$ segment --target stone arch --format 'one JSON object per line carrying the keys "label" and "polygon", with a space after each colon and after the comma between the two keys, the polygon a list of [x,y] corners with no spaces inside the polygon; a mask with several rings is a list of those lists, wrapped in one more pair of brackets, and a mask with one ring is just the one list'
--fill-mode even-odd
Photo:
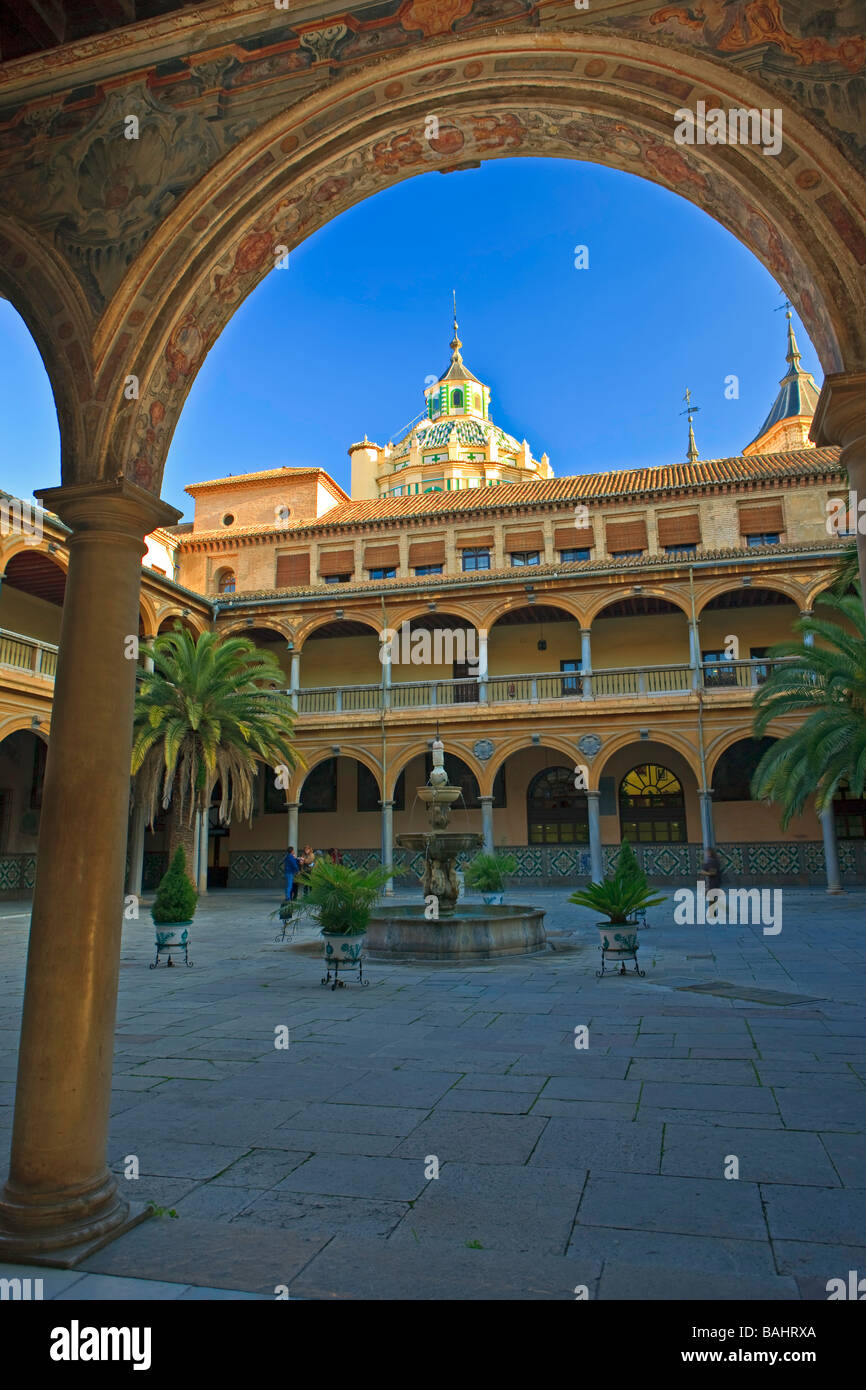
{"label": "stone arch", "polygon": [[[774,576],[772,578],[754,576],[749,587],[755,591],[766,591],[780,593],[793,602],[801,612],[807,604],[808,600],[803,586],[796,581]],[[696,617],[700,616],[712,601],[726,593],[739,591],[743,587],[742,582],[729,578],[723,578],[704,589],[696,597]]]}
{"label": "stone arch", "polygon": [[[648,741],[650,749],[642,757],[636,755],[635,766],[642,761],[655,761],[658,748],[668,748],[684,759],[695,779],[696,786],[701,787],[700,761],[697,748],[682,735],[665,727],[659,734]],[[635,738],[633,729],[604,742],[603,761],[600,754],[596,761],[598,765],[596,786],[603,776],[609,775],[608,768],[616,755],[633,746],[638,753],[642,753],[644,746],[641,740]]]}
{"label": "stone arch", "polygon": [[835,587],[836,580],[834,572],[828,572],[813,582],[806,592],[804,599],[802,611],[807,612],[812,611],[821,598]]}
{"label": "stone arch", "polygon": [[586,626],[591,627],[598,618],[603,616],[606,609],[631,598],[657,599],[679,610],[688,621],[691,615],[689,601],[677,591],[665,588],[664,586],[651,583],[639,586],[642,593],[634,594],[633,585],[623,586],[618,590],[609,590],[602,592],[591,604],[586,613]]}
{"label": "stone arch", "polygon": [[7,297],[26,325],[42,358],[57,409],[60,438],[62,483],[89,481],[99,476],[97,462],[87,444],[84,406],[95,398],[91,348],[91,314],[79,282],[53,246],[31,226],[22,227],[10,216],[3,213],[0,217],[0,293]]}
{"label": "stone arch", "polygon": [[[483,623],[489,633],[499,620],[511,612],[526,607],[531,607],[525,593],[503,595],[490,606],[484,616]],[[536,603],[546,608],[558,608],[572,617],[579,626],[584,627],[584,613],[571,595],[557,592],[550,593],[546,591],[536,599]]]}
{"label": "stone arch", "polygon": [[[727,730],[712,742],[705,752],[708,786],[712,787],[716,771],[722,759],[727,752],[741,742],[754,742],[754,736],[749,729]],[[765,736],[777,742],[779,734]]]}
{"label": "stone arch", "polygon": [[142,589],[139,600],[139,618],[144,638],[149,641],[155,636],[158,630],[158,621],[155,601],[150,598]]}
{"label": "stone arch", "polygon": [[[302,651],[306,643],[317,631],[332,624],[336,621],[334,611],[322,613],[298,625],[294,637],[296,653]],[[355,622],[369,629],[378,637],[382,629],[381,619],[376,619],[365,613],[357,613],[353,611],[347,611],[344,620],[348,622]]]}
{"label": "stone arch", "polygon": [[[824,134],[779,94],[739,67],[732,98],[730,68],[693,48],[669,47],[644,37],[559,31],[450,37],[344,76],[256,128],[200,178],[149,238],[123,278],[98,343],[108,419],[94,454],[102,473],[118,458],[127,476],[158,493],[165,455],[186,394],[207,352],[238,304],[281,256],[339,213],[380,189],[427,170],[509,155],[588,158],[648,178],[686,197],[723,224],[761,260],[797,305],[826,373],[858,369],[866,360],[866,293],[859,259],[864,235],[862,178]],[[724,109],[737,105],[782,109],[788,158],[783,177],[760,147],[744,143],[718,150],[673,143],[676,111],[699,97]],[[139,326],[135,351],[123,370],[135,372],[143,385],[139,402],[125,402],[115,358],[119,341],[133,338],[132,324]],[[442,126],[435,138],[424,137],[432,90]]]}
{"label": "stone arch", "polygon": [[432,619],[455,617],[461,619],[477,630],[483,625],[475,604],[458,600],[449,594],[446,598],[437,601],[436,609],[430,610],[430,599],[408,605],[397,612],[393,612],[390,607],[386,609],[388,624],[391,628],[398,628],[403,621],[411,622],[420,617]]}
{"label": "stone arch", "polygon": [[268,630],[273,632],[283,639],[286,643],[293,640],[294,634],[288,623],[269,617],[256,617],[250,627],[246,617],[242,619],[236,618],[224,625],[220,624],[217,629],[220,636],[228,636],[239,637],[258,630]]}
{"label": "stone arch", "polygon": [[331,746],[323,747],[319,750],[313,751],[302,748],[298,749],[304,758],[305,766],[294,771],[288,795],[288,801],[299,801],[305,781],[314,768],[331,757],[344,757],[364,764],[375,778],[381,794],[382,782],[382,771],[380,761],[367,750],[357,745],[348,746],[340,744],[340,753],[335,755]]}
{"label": "stone arch", "polygon": [[[454,755],[462,761],[476,778],[480,795],[486,795],[483,779],[483,766],[468,747],[450,733],[446,732],[446,752]],[[389,796],[393,797],[398,778],[415,758],[428,752],[427,740],[423,740],[422,747],[416,746],[401,749],[394,759],[389,757],[387,767],[387,775],[389,783]],[[406,793],[408,806],[412,789],[407,787]]]}
{"label": "stone arch", "polygon": [[[545,732],[538,744],[528,742],[526,733],[516,736],[497,746],[496,754],[485,766],[485,777],[481,787],[481,795],[491,795],[495,776],[514,754],[536,747],[563,757],[567,766],[574,766],[580,762],[587,762],[581,756],[575,744],[558,734]],[[596,790],[597,780],[593,781],[593,768],[589,766],[588,790]]]}
{"label": "stone arch", "polygon": [[200,615],[191,610],[184,611],[180,606],[172,605],[159,611],[157,615],[157,632],[168,631],[172,630],[174,619],[178,620],[196,637],[208,629],[209,625],[208,621]]}
{"label": "stone arch", "polygon": [[[12,734],[18,732],[28,732],[33,734],[48,746],[50,738],[50,720],[51,710],[44,708],[34,709],[28,713],[17,712],[4,723],[0,725],[0,745]],[[40,725],[36,728],[32,724],[33,717],[39,717]]]}

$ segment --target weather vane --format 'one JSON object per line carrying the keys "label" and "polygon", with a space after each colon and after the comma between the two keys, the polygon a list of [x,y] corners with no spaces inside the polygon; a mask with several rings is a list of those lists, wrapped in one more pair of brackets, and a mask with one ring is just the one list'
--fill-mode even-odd
{"label": "weather vane", "polygon": [[691,402],[691,391],[687,387],[683,399],[687,404],[687,409],[679,414],[682,415],[687,414],[689,418],[691,424],[694,414],[699,413],[700,407],[694,406]]}

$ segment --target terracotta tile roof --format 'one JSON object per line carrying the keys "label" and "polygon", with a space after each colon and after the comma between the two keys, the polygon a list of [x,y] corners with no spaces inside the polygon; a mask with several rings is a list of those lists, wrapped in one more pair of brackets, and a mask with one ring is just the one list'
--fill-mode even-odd
{"label": "terracotta tile roof", "polygon": [[338,494],[348,501],[350,496],[331,477],[325,470],[319,467],[292,467],[287,465],[279,468],[247,473],[237,474],[218,479],[208,480],[187,485],[184,490],[192,496],[202,491],[213,489],[222,489],[243,484],[256,483],[276,479],[290,480],[318,475]]}
{"label": "terracotta tile roof", "polygon": [[603,473],[561,477],[485,487],[340,503],[317,518],[295,526],[274,528],[273,524],[195,532],[181,539],[181,544],[279,536],[288,544],[303,542],[321,530],[356,526],[366,523],[442,517],[442,525],[452,514],[481,517],[492,510],[584,501],[612,501],[682,490],[698,492],[716,486],[734,486],[816,478],[838,470],[839,450],[836,446],[638,469],[612,470]]}
{"label": "terracotta tile roof", "polygon": [[[688,569],[690,561],[682,556],[663,554],[613,559],[564,562],[516,570],[512,567],[489,571],[379,580],[353,581],[335,586],[312,585],[242,591],[216,598],[220,612],[257,601],[296,597],[333,601],[359,594],[381,593],[387,597],[399,594],[403,590],[429,589],[438,591],[483,583],[518,582],[535,586],[541,580],[572,576],[620,574],[624,571],[646,571],[670,569]],[[785,544],[702,550],[693,563],[703,566],[713,562],[749,561],[754,563],[782,556],[830,556],[845,546],[844,539],[828,537],[826,542],[793,542]]]}
{"label": "terracotta tile roof", "polygon": [[631,496],[682,490],[700,490],[713,486],[757,483],[816,477],[838,468],[839,448],[833,447],[730,458],[641,469],[613,470],[604,473],[554,478],[448,492],[438,492],[351,502],[331,509],[316,520],[295,529],[299,534],[324,526],[347,525],[376,520],[400,520],[405,517],[432,516],[438,513],[479,512],[511,506],[541,505],[556,502],[616,500]]}

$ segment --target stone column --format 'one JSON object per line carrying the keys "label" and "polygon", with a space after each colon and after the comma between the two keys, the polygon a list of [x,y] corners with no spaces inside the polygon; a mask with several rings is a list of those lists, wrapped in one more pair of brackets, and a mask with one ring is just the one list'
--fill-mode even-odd
{"label": "stone column", "polygon": [[299,829],[298,815],[299,817],[300,802],[290,802],[288,806],[288,845],[292,845],[297,852],[298,847]]}
{"label": "stone column", "polygon": [[599,790],[587,791],[591,865],[591,878],[593,882],[601,882],[604,878],[604,863],[600,825],[600,794]]}
{"label": "stone column", "polygon": [[842,894],[844,890],[841,885],[841,881],[834,811],[831,803],[820,815],[823,839],[828,894]]}
{"label": "stone column", "polygon": [[[834,373],[825,377],[810,433],[811,438],[819,445],[840,445],[841,449],[838,466],[842,470],[847,470],[850,491],[855,494],[858,503],[866,499],[866,371],[846,373]],[[858,508],[855,504],[854,511],[858,519],[856,537],[862,595],[866,598],[866,531],[860,529]]]}
{"label": "stone column", "polygon": [[[814,632],[807,632],[803,634],[804,645],[807,647],[814,647]],[[810,618],[814,616],[813,610],[804,610],[801,616],[805,618]]]}
{"label": "stone column", "polygon": [[143,537],[157,526],[176,523],[181,513],[124,479],[47,489],[39,497],[70,527],[68,571],[41,816],[41,845],[32,908],[9,1176],[0,1203],[0,1258],[70,1266],[147,1215],[143,1205],[133,1209],[105,1165],[120,948],[136,663],[123,655],[126,639],[137,632]]}
{"label": "stone column", "polygon": [[392,650],[390,642],[383,642],[380,648],[382,669],[382,705],[384,709],[390,707],[391,699],[392,665]]}
{"label": "stone column", "polygon": [[209,812],[206,808],[199,812],[199,851],[197,869],[197,886],[200,895],[207,893],[207,874],[209,843]]}
{"label": "stone column", "polygon": [[[393,810],[394,804],[393,800],[384,800],[380,802],[382,809],[382,862],[390,871],[393,867]],[[384,889],[386,895],[393,895],[393,879],[389,876]]]}
{"label": "stone column", "polygon": [[289,692],[290,696],[295,697],[300,687],[299,678],[300,652],[292,650],[291,655],[290,678]]}
{"label": "stone column", "polygon": [[127,893],[140,898],[142,894],[144,847],[145,838],[146,818],[144,807],[136,804],[133,809],[129,834],[129,866],[127,882]]}
{"label": "stone column", "polygon": [[712,790],[704,789],[698,791],[700,806],[702,845],[704,853],[715,845],[712,804]]}
{"label": "stone column", "polygon": [[580,629],[581,641],[581,661],[582,687],[582,698],[587,699],[592,698],[591,679],[592,666],[591,649],[591,629]]}
{"label": "stone column", "polygon": [[488,675],[488,633],[486,629],[478,629],[478,694],[479,702],[486,702],[488,697],[487,683]]}
{"label": "stone column", "polygon": [[493,809],[493,796],[480,796],[482,818],[483,852],[493,854],[495,849],[494,840]]}
{"label": "stone column", "polygon": [[689,620],[689,641],[690,655],[689,660],[693,673],[692,683],[694,689],[698,689],[701,684],[702,669],[701,664],[700,632],[698,619]]}

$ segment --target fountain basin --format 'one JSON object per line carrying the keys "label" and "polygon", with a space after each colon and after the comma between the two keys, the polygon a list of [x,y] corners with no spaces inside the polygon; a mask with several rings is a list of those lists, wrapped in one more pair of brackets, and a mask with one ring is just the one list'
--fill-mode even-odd
{"label": "fountain basin", "polygon": [[547,949],[543,910],[519,905],[462,904],[460,912],[437,921],[425,919],[423,906],[405,905],[380,905],[373,911],[365,941],[367,958],[376,961],[465,964],[506,957],[541,953]]}

